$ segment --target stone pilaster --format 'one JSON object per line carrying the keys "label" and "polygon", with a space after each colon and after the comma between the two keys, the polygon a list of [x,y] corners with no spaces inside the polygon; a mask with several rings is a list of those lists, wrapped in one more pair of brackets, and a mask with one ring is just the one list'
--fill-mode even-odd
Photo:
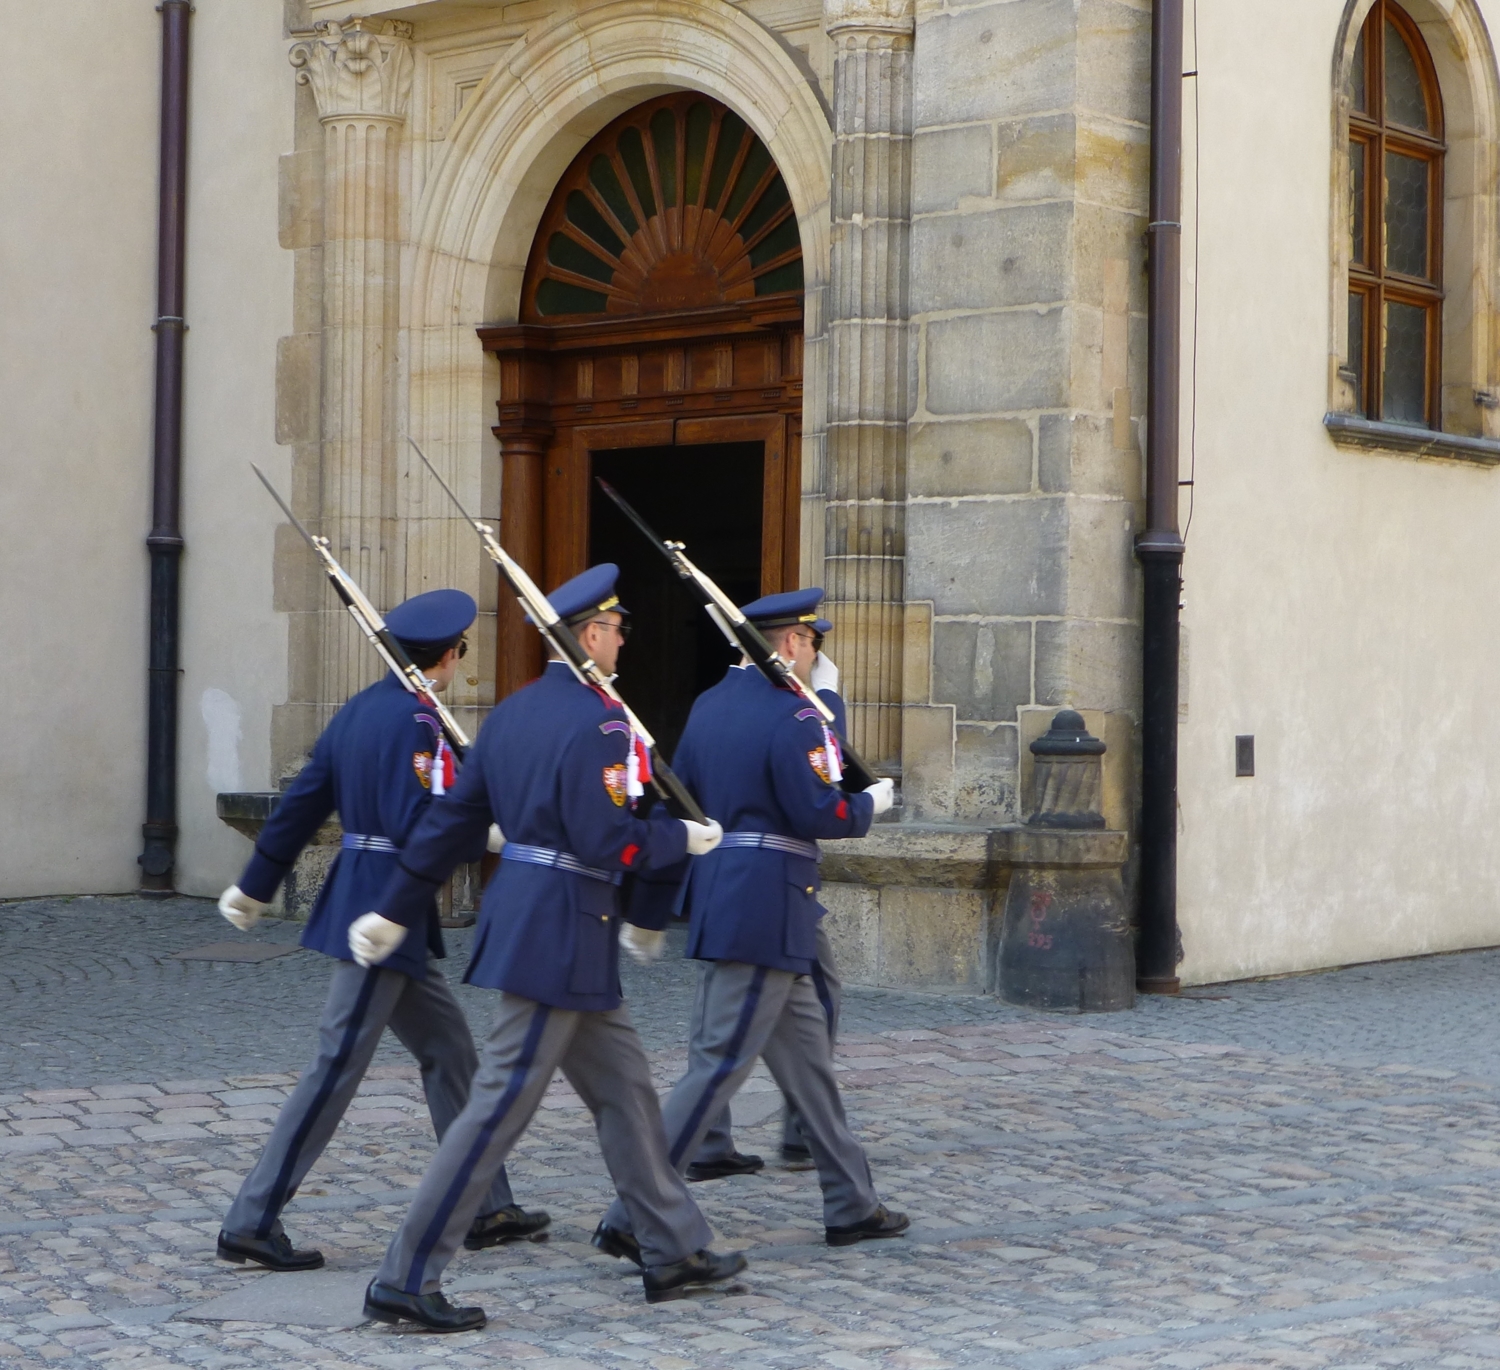
{"label": "stone pilaster", "polygon": [[[411,26],[394,21],[324,22],[289,51],[299,81],[313,90],[324,131],[323,241],[322,428],[317,478],[298,482],[318,530],[331,539],[335,554],[376,605],[385,609],[402,597],[405,581],[398,509],[400,449],[399,342],[401,215],[401,149],[412,84]],[[314,689],[319,710],[325,717],[378,674],[380,664],[341,606],[323,610],[312,649],[317,659],[295,672]]]}
{"label": "stone pilaster", "polygon": [[889,772],[900,768],[904,597],[906,424],[911,408],[906,322],[908,315],[907,264],[910,224],[910,165],[914,12],[912,0],[825,0],[825,22],[834,56],[831,260],[826,309],[829,362],[829,398],[826,458],[825,578],[830,614],[838,626],[834,648],[849,701],[853,740],[869,762]]}

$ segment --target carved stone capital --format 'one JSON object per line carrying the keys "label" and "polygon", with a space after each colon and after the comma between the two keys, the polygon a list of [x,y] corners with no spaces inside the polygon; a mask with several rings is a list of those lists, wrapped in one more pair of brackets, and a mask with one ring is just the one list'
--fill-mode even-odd
{"label": "carved stone capital", "polygon": [[824,0],[825,28],[830,37],[853,31],[909,37],[915,32],[915,0]]}
{"label": "carved stone capital", "polygon": [[400,21],[356,19],[343,23],[326,20],[315,25],[315,35],[293,44],[288,60],[297,70],[297,81],[312,87],[322,119],[368,116],[405,120],[408,109],[413,76],[412,25]]}

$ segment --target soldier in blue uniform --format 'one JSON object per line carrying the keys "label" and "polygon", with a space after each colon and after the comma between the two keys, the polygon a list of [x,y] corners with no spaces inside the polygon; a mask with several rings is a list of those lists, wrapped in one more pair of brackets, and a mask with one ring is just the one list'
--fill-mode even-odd
{"label": "soldier in blue uniform", "polygon": [[[335,809],[344,827],[342,846],[314,905],[301,944],[335,958],[330,987],[320,1025],[318,1054],[283,1107],[259,1161],[238,1192],[218,1236],[218,1255],[237,1264],[252,1261],[281,1272],[322,1266],[321,1252],[294,1249],[281,1226],[282,1211],[326,1145],[350,1102],[388,1025],[419,1062],[430,1115],[439,1139],[466,1104],[478,1057],[467,1023],[443,976],[429,960],[445,955],[433,898],[413,912],[419,935],[378,969],[350,956],[349,926],[367,911],[396,866],[397,853],[433,799],[452,781],[453,761],[435,713],[390,673],[349,700],[336,714],[260,836],[241,879],[221,897],[220,910],[242,931],[254,925],[305,845]],[[386,625],[438,691],[450,685],[477,607],[471,597],[455,589],[417,595],[390,612]],[[546,1213],[518,1208],[501,1171],[465,1239],[472,1250],[540,1232],[551,1221]],[[477,860],[487,844],[484,833],[462,853]]]}
{"label": "soldier in blue uniform", "polygon": [[[685,1175],[692,1182],[756,1173],[765,1166],[761,1156],[739,1153],[733,1142],[731,1111],[728,1105],[706,1135]],[[822,651],[825,638],[834,626],[827,618],[818,618],[812,623],[814,656],[805,679],[833,712],[837,734],[847,737],[846,706],[839,693],[839,667]],[[810,975],[828,1020],[830,1041],[836,1040],[843,988],[823,919],[818,922],[818,954]],[[782,1117],[781,1161],[792,1169],[812,1168],[812,1155],[794,1107],[785,1102]],[[652,959],[648,953],[638,959]]]}
{"label": "soldier in blue uniform", "polygon": [[[862,836],[892,801],[892,781],[881,780],[859,795],[840,791],[838,747],[814,709],[743,662],[695,702],[673,763],[680,776],[727,828],[719,847],[688,870],[684,898],[691,917],[687,954],[705,962],[694,1012],[688,1070],[662,1108],[672,1163],[684,1170],[710,1128],[760,1056],[797,1113],[821,1181],[826,1241],[835,1246],[899,1234],[909,1225],[905,1215],[888,1211],[878,1199],[864,1154],[848,1129],[834,1076],[830,1009],[819,998],[818,839]],[[743,610],[798,673],[808,673],[813,659],[818,588],[764,597]],[[617,1201],[603,1218],[602,1231],[625,1237],[633,1216]]]}
{"label": "soldier in blue uniform", "polygon": [[[641,754],[622,711],[603,692],[579,681],[563,661],[551,661],[540,678],[499,704],[486,722],[454,791],[434,807],[400,854],[397,872],[370,914],[351,929],[351,939],[377,957],[398,952],[434,890],[493,821],[507,834],[500,869],[486,891],[467,981],[499,992],[499,1003],[468,1107],[448,1131],[365,1298],[366,1315],[387,1322],[413,1321],[435,1331],[461,1331],[484,1325],[482,1308],[452,1306],[440,1291],[441,1276],[496,1173],[533,1114],[558,1067],[594,1115],[604,1157],[636,1234],[627,1252],[642,1265],[647,1299],[678,1298],[687,1287],[727,1279],[745,1266],[743,1256],[708,1251],[709,1229],[668,1157],[661,1115],[644,1052],[622,998],[618,976],[619,887],[624,874],[670,865],[712,849],[723,833],[718,824],[687,823],[657,812],[642,820],[630,801],[640,776]],[[627,628],[614,589],[617,567],[594,567],[552,593],[550,601],[598,666],[612,673]]]}

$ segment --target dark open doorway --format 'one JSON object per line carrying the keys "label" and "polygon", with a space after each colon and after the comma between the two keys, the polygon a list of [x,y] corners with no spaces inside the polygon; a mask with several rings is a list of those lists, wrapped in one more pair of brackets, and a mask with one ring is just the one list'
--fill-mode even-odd
{"label": "dark open doorway", "polygon": [[[739,604],[759,596],[762,570],[763,443],[754,442],[689,446],[643,447],[591,452],[591,473],[609,481],[662,537],[683,540],[689,556]],[[619,597],[632,614],[633,632],[621,658],[619,688],[669,758],[674,750],[695,697],[720,680],[734,656],[721,634],[660,554],[654,551],[591,481],[589,564],[612,561],[620,565]]]}

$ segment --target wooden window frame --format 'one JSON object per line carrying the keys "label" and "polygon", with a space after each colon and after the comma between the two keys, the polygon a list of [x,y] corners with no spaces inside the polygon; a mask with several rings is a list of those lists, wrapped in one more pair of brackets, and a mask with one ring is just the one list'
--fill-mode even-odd
{"label": "wooden window frame", "polygon": [[[1371,420],[1384,420],[1385,305],[1391,302],[1422,306],[1427,314],[1424,412],[1428,429],[1441,429],[1442,386],[1443,226],[1445,141],[1443,100],[1433,60],[1418,26],[1394,0],[1376,0],[1362,27],[1367,111],[1350,108],[1348,158],[1357,145],[1365,148],[1364,203],[1364,261],[1353,258],[1353,222],[1345,224],[1351,245],[1347,295],[1364,297],[1361,365],[1355,382],[1360,410]],[[1386,266],[1385,168],[1387,151],[1428,162],[1428,278],[1421,279],[1393,271]],[[1387,122],[1385,115],[1385,24],[1387,20],[1400,32],[1413,56],[1422,84],[1433,132],[1425,133]]]}

